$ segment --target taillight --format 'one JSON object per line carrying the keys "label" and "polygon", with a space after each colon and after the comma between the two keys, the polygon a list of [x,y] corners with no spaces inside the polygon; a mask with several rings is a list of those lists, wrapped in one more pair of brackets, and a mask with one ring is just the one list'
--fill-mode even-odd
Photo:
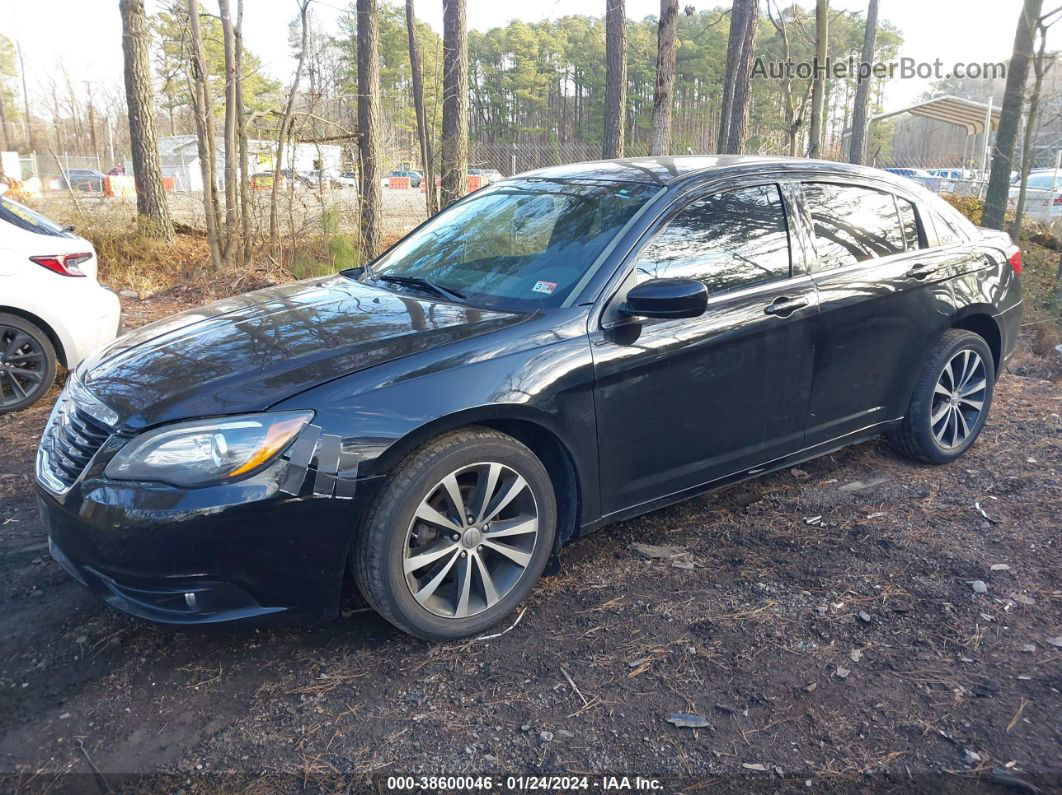
{"label": "taillight", "polygon": [[1013,244],[1007,251],[1008,261],[1016,275],[1020,276],[1022,273],[1022,253],[1020,248]]}
{"label": "taillight", "polygon": [[30,260],[62,276],[77,277],[83,277],[87,275],[77,266],[93,257],[90,253],[73,254],[50,256],[38,256],[30,257]]}
{"label": "taillight", "polygon": [[1062,193],[1058,193],[1060,194],[1056,194],[1053,200],[1053,206],[1062,206]]}

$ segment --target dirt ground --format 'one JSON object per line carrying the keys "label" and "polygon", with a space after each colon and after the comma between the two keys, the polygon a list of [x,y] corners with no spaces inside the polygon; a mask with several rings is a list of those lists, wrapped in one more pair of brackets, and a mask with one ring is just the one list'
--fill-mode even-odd
{"label": "dirt ground", "polygon": [[[115,614],[75,584],[49,557],[31,489],[34,450],[51,402],[0,419],[0,761],[1,789],[39,791],[273,789],[385,789],[385,776],[399,774],[618,774],[667,777],[669,789],[809,791],[860,789],[1046,791],[1062,788],[1062,558],[1062,368],[1020,353],[998,386],[991,419],[969,456],[948,467],[923,467],[899,459],[880,440],[605,529],[565,548],[561,572],[536,587],[517,624],[499,638],[435,646],[406,637],[354,602],[343,619],[323,625],[254,631],[174,632]],[[131,327],[198,302],[202,295],[177,292],[126,305],[126,321]],[[672,725],[673,712],[701,716],[699,729]]]}

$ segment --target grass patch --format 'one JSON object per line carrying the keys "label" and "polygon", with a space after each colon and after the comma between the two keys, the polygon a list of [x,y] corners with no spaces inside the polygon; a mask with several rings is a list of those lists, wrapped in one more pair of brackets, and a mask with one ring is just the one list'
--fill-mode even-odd
{"label": "grass patch", "polygon": [[341,214],[338,207],[326,207],[321,216],[321,237],[305,240],[294,241],[291,253],[291,259],[288,269],[295,279],[311,278],[329,275],[343,269],[355,266],[361,262],[361,257],[354,234],[342,232],[340,228]]}

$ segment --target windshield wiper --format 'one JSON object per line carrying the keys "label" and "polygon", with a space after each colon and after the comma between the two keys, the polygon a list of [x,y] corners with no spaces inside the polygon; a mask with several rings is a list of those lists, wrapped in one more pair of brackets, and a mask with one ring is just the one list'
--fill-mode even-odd
{"label": "windshield wiper", "polygon": [[385,274],[376,275],[377,280],[415,287],[425,288],[444,299],[460,301],[465,299],[465,295],[459,291],[444,287],[430,280],[418,276],[398,275]]}

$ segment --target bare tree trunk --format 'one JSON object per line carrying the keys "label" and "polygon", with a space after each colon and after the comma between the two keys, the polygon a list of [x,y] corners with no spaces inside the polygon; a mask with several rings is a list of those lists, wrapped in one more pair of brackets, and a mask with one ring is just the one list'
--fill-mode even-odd
{"label": "bare tree trunk", "polygon": [[380,252],[382,232],[382,208],[380,158],[380,82],[378,10],[376,0],[357,0],[358,121],[360,170],[360,222],[362,254],[365,262],[375,258]]}
{"label": "bare tree trunk", "polygon": [[88,102],[88,115],[92,153],[99,162],[99,152],[96,125],[96,118],[91,85],[91,81],[85,81],[86,85]]}
{"label": "bare tree trunk", "polygon": [[809,136],[808,156],[814,158],[820,156],[823,125],[825,86],[825,78],[823,72],[825,68],[828,49],[828,0],[816,0],[816,49],[815,53],[816,67],[812,85],[812,101]]}
{"label": "bare tree trunk", "polygon": [[[63,141],[61,125],[61,119],[57,95],[56,84],[53,82],[51,86],[51,90],[53,114],[53,121],[54,133],[56,141],[56,152],[63,150]],[[68,165],[63,167],[65,176],[65,169]]]}
{"label": "bare tree trunk", "polygon": [[24,123],[28,146],[31,152],[36,152],[36,143],[32,123],[28,93],[27,76],[22,52],[20,43],[16,42],[16,47],[19,63],[19,67],[22,83],[24,111]]}
{"label": "bare tree trunk", "polygon": [[424,169],[424,185],[427,215],[434,215],[438,210],[438,206],[430,131],[427,124],[426,111],[424,101],[424,91],[419,48],[416,34],[414,6],[414,0],[406,0],[405,7],[408,45],[412,79],[412,87],[422,168]]}
{"label": "bare tree trunk", "polygon": [[744,22],[748,0],[733,0],[732,5],[722,96],[721,100],[719,128],[717,140],[717,152],[724,153],[728,151],[730,127],[736,74],[741,61],[745,27]]}
{"label": "bare tree trunk", "polygon": [[676,63],[676,45],[678,0],[661,0],[661,9],[658,27],[658,47],[656,71],[656,83],[654,93],[650,152],[653,156],[670,154],[671,146],[672,113]]}
{"label": "bare tree trunk", "polygon": [[137,202],[138,220],[145,233],[158,239],[172,241],[175,237],[166,195],[164,190],[153,113],[152,76],[149,58],[149,33],[143,0],[120,0],[119,8],[122,19],[125,86]]}
{"label": "bare tree trunk", "polygon": [[[12,148],[9,141],[10,135],[6,113],[4,109],[4,104],[2,98],[0,98],[0,149],[4,150],[8,150]],[[3,175],[2,166],[0,166],[0,175]]]}
{"label": "bare tree trunk", "polygon": [[224,169],[225,209],[225,236],[223,250],[223,258],[225,266],[231,266],[238,247],[237,164],[238,157],[237,144],[237,70],[235,33],[231,13],[230,0],[218,0],[223,35],[225,66]]}
{"label": "bare tree trunk", "polygon": [[[862,164],[864,155],[868,97],[870,85],[870,75],[863,76],[862,71],[858,78],[858,83],[854,102],[848,159],[851,164]],[[869,70],[873,61],[877,24],[878,0],[869,0],[865,31],[861,57],[860,70]]]}
{"label": "bare tree trunk", "polygon": [[1056,269],[1054,292],[1053,299],[1054,299],[1053,304],[1056,309],[1062,309],[1062,254],[1060,254]]}
{"label": "bare tree trunk", "polygon": [[745,128],[747,119],[750,94],[750,80],[753,54],[758,21],[759,5],[758,0],[748,0],[743,19],[744,27],[741,52],[733,82],[733,95],[726,151],[735,155],[743,150]]}
{"label": "bare tree trunk", "polygon": [[1022,11],[1018,21],[1012,54],[1007,72],[1006,84],[998,128],[993,147],[991,171],[986,193],[982,225],[989,228],[1002,229],[1007,202],[1014,149],[1024,100],[1024,88],[1031,60],[1036,28],[1041,12],[1042,0],[1024,0]]}
{"label": "bare tree trunk", "polygon": [[447,205],[461,197],[466,191],[467,152],[468,148],[468,80],[466,6],[465,0],[443,0],[444,20],[443,63],[443,92],[441,205]]}
{"label": "bare tree trunk", "polygon": [[624,144],[627,78],[626,71],[626,31],[625,0],[606,0],[606,74],[603,142],[602,147],[602,157],[607,159],[624,157]]}
{"label": "bare tree trunk", "polygon": [[280,172],[283,168],[283,162],[286,139],[289,134],[294,110],[294,105],[306,57],[308,38],[308,8],[311,0],[299,0],[299,10],[301,29],[300,50],[292,85],[289,91],[278,132],[275,163],[271,188],[270,205],[269,238],[271,249],[275,251],[278,244],[278,188],[281,177]]}
{"label": "bare tree trunk", "polygon": [[239,253],[239,264],[245,267],[251,258],[250,209],[250,193],[249,162],[247,126],[248,121],[245,114],[242,73],[243,69],[243,36],[242,29],[244,0],[237,0],[237,20],[234,33],[235,53],[236,107],[238,144],[239,148],[239,189],[240,201],[241,247]]}
{"label": "bare tree trunk", "polygon": [[213,121],[207,72],[200,31],[198,0],[187,0],[187,11],[189,30],[188,45],[191,68],[190,80],[197,134],[197,150],[200,162],[203,185],[203,201],[208,242],[214,267],[219,268],[221,264],[221,254],[218,236],[218,219],[214,179],[215,163],[213,151]]}
{"label": "bare tree trunk", "polygon": [[1023,140],[1020,184],[1011,236],[1016,242],[1019,238],[1022,226],[1027,190],[1027,184],[1033,161],[1033,146],[1036,130],[1039,120],[1039,110],[1043,80],[1052,63],[1045,63],[1045,56],[1047,27],[1041,21],[1038,25],[1040,41],[1033,64],[1035,74],[1033,88],[1029,99],[1025,131]]}
{"label": "bare tree trunk", "polygon": [[[796,118],[795,105],[792,80],[787,69],[782,78],[782,88],[788,156],[796,156],[797,131],[799,124]],[[772,16],[770,2],[768,2],[768,17],[781,37],[783,48],[783,62],[787,63],[791,61],[791,48],[783,10],[779,7],[777,20]]]}

